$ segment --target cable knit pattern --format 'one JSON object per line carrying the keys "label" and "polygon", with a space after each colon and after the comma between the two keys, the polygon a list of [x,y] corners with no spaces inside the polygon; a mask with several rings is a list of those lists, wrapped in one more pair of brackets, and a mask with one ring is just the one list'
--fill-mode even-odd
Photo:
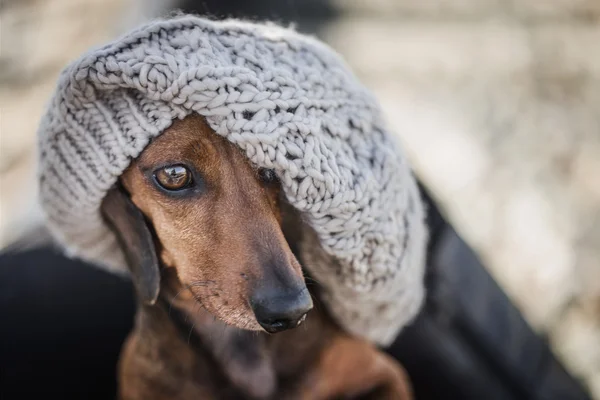
{"label": "cable knit pattern", "polygon": [[173,120],[194,113],[204,116],[215,132],[240,147],[255,166],[275,170],[291,205],[303,212],[308,228],[301,248],[305,266],[324,287],[323,298],[335,318],[347,331],[386,345],[417,312],[423,299],[423,274],[426,233],[423,208],[414,179],[399,146],[383,124],[379,106],[336,53],[317,40],[277,26],[231,20],[218,22],[190,16],[171,19],[154,21],[105,46],[88,53],[64,70],[39,131],[40,196],[50,229],[71,255],[86,259],[118,273],[126,273],[124,257],[111,231],[104,225],[99,208],[103,197],[130,163],[152,139],[169,127]]}

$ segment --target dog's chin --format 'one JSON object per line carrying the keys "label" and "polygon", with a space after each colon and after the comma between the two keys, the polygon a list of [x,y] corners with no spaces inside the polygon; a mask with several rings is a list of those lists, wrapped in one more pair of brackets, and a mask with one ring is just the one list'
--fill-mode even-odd
{"label": "dog's chin", "polygon": [[253,331],[260,331],[264,332],[264,329],[259,325],[253,315],[252,318],[237,318],[233,319],[229,318],[225,319],[226,318],[220,318],[224,323],[233,327],[244,330]]}
{"label": "dog's chin", "polygon": [[257,321],[252,311],[243,306],[233,307],[225,302],[215,302],[214,299],[202,299],[202,296],[195,296],[198,303],[210,314],[216,319],[229,326],[243,330],[256,331],[264,331],[264,330]]}
{"label": "dog's chin", "polygon": [[255,318],[248,318],[241,316],[235,318],[231,318],[230,316],[225,317],[217,315],[214,316],[228,326],[243,330],[259,332],[264,332],[264,330],[258,323]]}

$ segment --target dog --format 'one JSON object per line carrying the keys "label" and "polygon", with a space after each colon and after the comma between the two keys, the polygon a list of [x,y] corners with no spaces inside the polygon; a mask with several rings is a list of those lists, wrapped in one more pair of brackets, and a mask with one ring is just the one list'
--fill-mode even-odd
{"label": "dog", "polygon": [[239,148],[215,133],[200,115],[191,115],[181,120],[176,120],[135,159],[103,201],[102,214],[117,236],[125,254],[139,303],[135,326],[124,344],[118,368],[119,397],[126,400],[181,399],[329,399],[346,398],[410,399],[412,395],[405,371],[397,362],[367,342],[345,333],[319,304],[319,287],[305,273],[292,249],[299,239],[299,217],[283,197],[274,171],[254,168]]}

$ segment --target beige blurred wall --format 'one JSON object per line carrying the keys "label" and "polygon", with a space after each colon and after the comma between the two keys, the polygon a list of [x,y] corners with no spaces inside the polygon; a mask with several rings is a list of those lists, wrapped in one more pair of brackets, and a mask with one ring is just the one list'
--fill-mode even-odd
{"label": "beige blurred wall", "polygon": [[[555,349],[571,370],[588,383],[600,400],[600,0],[333,0],[343,14],[320,34],[344,55],[365,83],[376,92],[386,111],[390,123],[398,133],[419,175],[431,188],[456,228],[472,244],[536,329],[548,334]],[[34,145],[37,122],[61,67],[91,46],[103,42],[141,20],[163,12],[170,2],[157,0],[6,0],[1,5],[0,105],[0,247],[37,228],[40,218],[35,195]]]}

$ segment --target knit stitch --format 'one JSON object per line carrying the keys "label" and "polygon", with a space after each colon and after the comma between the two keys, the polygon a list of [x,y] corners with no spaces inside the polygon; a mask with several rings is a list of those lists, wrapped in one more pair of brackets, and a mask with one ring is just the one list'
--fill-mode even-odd
{"label": "knit stitch", "polygon": [[275,170],[290,204],[302,212],[307,226],[300,252],[306,268],[323,287],[323,299],[335,319],[349,332],[386,345],[416,314],[423,300],[423,271],[427,236],[424,221],[424,211],[413,175],[393,135],[386,130],[378,103],[333,50],[317,40],[278,26],[232,20],[217,22],[191,16],[171,19],[153,21],[111,43],[88,53],[64,70],[39,130],[39,159],[40,199],[50,230],[69,253],[119,273],[126,273],[123,253],[100,215],[101,200],[134,158],[138,157],[148,143],[170,126],[173,120],[195,113],[203,116],[215,132],[241,148],[255,166]]}

